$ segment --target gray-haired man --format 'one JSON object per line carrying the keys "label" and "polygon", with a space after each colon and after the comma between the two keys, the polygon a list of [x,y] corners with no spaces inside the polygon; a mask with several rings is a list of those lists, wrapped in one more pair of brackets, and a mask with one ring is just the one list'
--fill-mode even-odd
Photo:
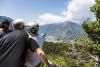
{"label": "gray-haired man", "polygon": [[0,67],[24,67],[25,60],[28,48],[30,48],[33,52],[36,51],[37,51],[38,55],[42,58],[47,66],[48,67],[50,67],[49,63],[45,60],[47,60],[45,55],[44,51],[40,48],[39,47],[34,39],[30,38],[28,38],[28,35],[26,31],[24,31],[24,21],[21,19],[17,19],[12,22],[14,22],[13,26],[14,24],[15,31],[12,32],[6,35],[0,39]]}

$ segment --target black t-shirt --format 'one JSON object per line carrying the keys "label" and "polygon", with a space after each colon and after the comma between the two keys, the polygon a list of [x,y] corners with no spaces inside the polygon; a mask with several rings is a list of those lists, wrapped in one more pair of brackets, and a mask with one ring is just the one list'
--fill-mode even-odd
{"label": "black t-shirt", "polygon": [[39,47],[36,42],[36,41],[32,39],[28,39],[28,36],[26,32],[22,30],[18,30],[14,31],[6,35],[0,39],[0,67],[24,67],[25,60],[28,48],[30,48],[33,52]]}

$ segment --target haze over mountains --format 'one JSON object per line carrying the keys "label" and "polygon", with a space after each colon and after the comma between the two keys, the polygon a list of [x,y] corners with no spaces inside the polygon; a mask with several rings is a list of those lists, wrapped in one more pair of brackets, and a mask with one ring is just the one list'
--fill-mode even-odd
{"label": "haze over mountains", "polygon": [[74,38],[74,37],[83,35],[85,33],[81,25],[70,21],[68,21],[61,23],[57,23],[51,24],[40,26],[40,33],[46,32],[47,33],[46,40],[49,41],[68,41]]}

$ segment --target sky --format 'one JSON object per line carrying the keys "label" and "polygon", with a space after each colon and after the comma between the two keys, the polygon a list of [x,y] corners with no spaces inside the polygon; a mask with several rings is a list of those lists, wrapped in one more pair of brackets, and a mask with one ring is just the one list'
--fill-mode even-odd
{"label": "sky", "polygon": [[68,21],[74,21],[78,23],[79,23],[87,18],[89,18],[93,19],[95,17],[93,13],[91,12],[90,11],[90,7],[96,2],[93,0],[0,0],[0,16],[5,16],[10,17],[15,19],[16,18],[21,18],[25,20],[27,24],[28,23],[30,22],[28,21],[35,20],[40,24],[42,25],[45,24],[58,23]]}

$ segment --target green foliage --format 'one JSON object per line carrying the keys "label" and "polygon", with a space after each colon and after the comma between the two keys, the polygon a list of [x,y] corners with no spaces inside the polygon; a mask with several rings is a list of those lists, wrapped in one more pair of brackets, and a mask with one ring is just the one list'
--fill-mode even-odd
{"label": "green foliage", "polygon": [[57,54],[62,55],[63,55],[63,52],[68,49],[68,46],[66,46],[66,43],[54,43],[50,42],[46,42],[44,43],[45,47],[44,45],[43,47],[47,54],[49,53],[50,54],[59,55]]}
{"label": "green foliage", "polygon": [[91,11],[94,12],[95,15],[98,21],[99,20],[100,22],[100,0],[96,0],[96,2],[93,6],[92,8],[91,6]]}
{"label": "green foliage", "polygon": [[89,38],[93,40],[91,41],[94,41],[96,43],[100,43],[100,26],[99,21],[93,21],[88,20],[84,21],[82,25],[84,30],[87,32],[85,33],[88,33]]}
{"label": "green foliage", "polygon": [[64,55],[64,51],[68,49],[68,45],[67,47],[65,43],[55,43],[49,42],[45,42],[43,48],[46,53],[47,55],[48,53],[48,57],[50,60],[51,61],[55,64],[57,64],[57,66],[62,66],[63,67],[64,64],[65,66],[66,67]]}
{"label": "green foliage", "polygon": [[[90,54],[91,55],[93,55],[98,56],[98,60],[100,60],[100,0],[96,0],[96,3],[91,7],[91,11],[95,14],[96,18],[96,20],[94,21],[90,21],[90,19],[85,20],[82,25],[84,30],[85,30],[88,35],[88,36],[93,42],[86,44],[84,44],[83,48],[85,52]],[[100,66],[99,62],[97,62],[96,58],[95,60],[95,63],[99,63],[98,64],[97,67],[99,67]],[[89,66],[88,64],[87,66]],[[92,57],[93,57],[94,56],[92,56]]]}
{"label": "green foliage", "polygon": [[[92,60],[86,56],[88,59],[84,59],[84,56],[82,60],[81,56],[83,55],[80,51],[80,50],[84,50],[82,45],[78,44],[75,44],[74,42],[75,47],[74,51],[73,48],[72,44],[63,43],[59,43],[45,42],[43,48],[47,55],[50,61],[51,61],[55,64],[60,67],[90,67],[87,65],[90,65],[92,67],[91,64],[92,66],[93,62],[90,63],[89,61]],[[84,61],[88,61],[88,62],[84,62]]]}
{"label": "green foliage", "polygon": [[88,19],[84,21],[83,22],[82,27],[83,25],[83,29],[87,32],[85,33],[88,33],[90,39],[91,39],[96,43],[100,43],[100,0],[96,0],[96,2],[93,6],[92,8],[91,6],[91,10],[95,15],[97,20],[93,21],[90,21],[90,19]]}
{"label": "green foliage", "polygon": [[91,53],[92,54],[96,55],[100,55],[100,44],[96,45],[98,44],[92,44],[90,45],[84,45],[84,47],[83,47],[85,51],[87,51]]}
{"label": "green foliage", "polygon": [[96,55],[100,55],[100,45],[96,45],[99,44],[100,44],[100,0],[96,0],[96,2],[93,6],[92,8],[91,6],[91,11],[94,12],[95,16],[96,15],[97,20],[93,21],[90,21],[90,19],[85,20],[82,25],[84,30],[85,30],[88,35],[88,37],[92,40],[94,44],[90,45],[87,44],[84,46],[85,50],[86,50],[91,53]]}

